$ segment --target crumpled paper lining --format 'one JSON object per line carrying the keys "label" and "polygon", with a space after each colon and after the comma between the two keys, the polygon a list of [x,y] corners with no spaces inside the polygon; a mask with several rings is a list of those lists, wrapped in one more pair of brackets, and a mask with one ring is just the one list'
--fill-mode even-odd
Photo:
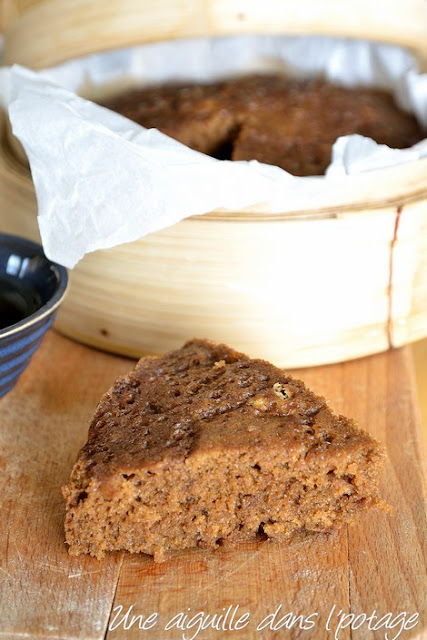
{"label": "crumpled paper lining", "polygon": [[406,150],[394,150],[358,135],[339,138],[333,148],[332,161],[326,176],[301,178],[292,176],[281,169],[256,162],[233,162],[217,160],[192,150],[155,130],[148,130],[75,94],[104,95],[113,88],[175,80],[210,80],[247,71],[280,70],[299,76],[323,75],[326,79],[348,86],[365,85],[391,89],[400,105],[413,111],[427,129],[427,75],[418,75],[415,62],[409,53],[394,46],[319,37],[233,37],[159,43],[91,56],[37,74],[16,66],[3,76],[3,96],[8,105],[14,134],[20,139],[28,155],[38,200],[40,232],[46,256],[71,268],[88,252],[129,242],[176,223],[186,217],[205,213],[220,208],[231,211],[262,204],[263,210],[274,213],[315,208],[318,198],[324,200],[326,190],[333,188],[334,181],[348,174],[374,170],[427,156],[427,139]]}

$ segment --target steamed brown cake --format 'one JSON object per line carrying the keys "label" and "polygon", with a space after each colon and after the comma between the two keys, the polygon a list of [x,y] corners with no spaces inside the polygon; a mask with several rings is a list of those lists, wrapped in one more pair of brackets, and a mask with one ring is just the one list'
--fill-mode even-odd
{"label": "steamed brown cake", "polygon": [[252,359],[228,347],[194,339],[180,349],[157,358],[143,358],[129,375],[119,379],[101,400],[91,424],[88,441],[80,452],[68,485],[63,490],[66,501],[66,537],[71,554],[87,553],[100,558],[106,551],[123,550],[152,554],[157,561],[167,552],[196,546],[214,548],[224,541],[235,542],[249,540],[262,533],[272,540],[285,542],[307,534],[339,528],[358,513],[382,504],[378,496],[378,481],[384,455],[382,447],[366,432],[359,429],[352,420],[332,413],[324,398],[314,395],[304,384],[265,361]]}
{"label": "steamed brown cake", "polygon": [[395,148],[410,147],[425,136],[413,116],[399,109],[390,94],[383,91],[365,88],[351,89],[337,86],[321,81],[298,81],[277,75],[247,76],[209,84],[190,84],[170,85],[134,90],[108,101],[104,105],[148,128],[156,128],[192,148],[221,159],[244,160],[256,160],[281,167],[295,175],[319,175],[324,173],[330,162],[332,145],[338,136],[356,133],[372,138],[379,143]]}

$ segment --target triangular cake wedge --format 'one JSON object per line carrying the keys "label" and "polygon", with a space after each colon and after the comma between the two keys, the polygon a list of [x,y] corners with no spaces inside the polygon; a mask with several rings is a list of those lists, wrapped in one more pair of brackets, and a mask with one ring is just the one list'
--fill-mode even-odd
{"label": "triangular cake wedge", "polygon": [[151,554],[159,561],[169,551],[199,546],[213,548],[223,541],[233,542],[251,540],[261,531],[272,540],[286,541],[310,532],[323,532],[340,527],[361,511],[383,504],[378,495],[378,481],[384,455],[382,447],[366,432],[358,428],[352,420],[332,413],[325,400],[308,390],[304,384],[265,361],[252,359],[227,347],[202,340],[192,340],[180,349],[157,358],[143,358],[128,376],[119,379],[100,402],[90,427],[88,441],[80,452],[68,485],[63,488],[66,505],[66,538],[71,554],[87,553],[100,558],[108,551],[121,550]]}

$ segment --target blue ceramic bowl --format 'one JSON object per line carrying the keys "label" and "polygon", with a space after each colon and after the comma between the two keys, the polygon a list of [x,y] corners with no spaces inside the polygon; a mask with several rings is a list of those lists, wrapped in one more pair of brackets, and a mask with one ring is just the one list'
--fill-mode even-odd
{"label": "blue ceramic bowl", "polygon": [[19,376],[27,366],[32,356],[40,344],[46,332],[53,322],[57,310],[65,295],[68,280],[65,268],[49,261],[45,256],[40,245],[19,237],[0,234],[0,397],[4,396],[15,384]]}

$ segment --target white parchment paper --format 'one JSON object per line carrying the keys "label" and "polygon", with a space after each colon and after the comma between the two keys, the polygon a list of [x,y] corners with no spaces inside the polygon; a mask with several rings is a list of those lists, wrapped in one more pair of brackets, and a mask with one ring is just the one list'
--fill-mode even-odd
{"label": "white parchment paper", "polygon": [[358,135],[340,137],[333,147],[332,162],[326,176],[301,178],[292,176],[281,169],[256,162],[233,162],[217,160],[192,150],[155,130],[148,130],[77,95],[105,95],[120,87],[179,80],[207,81],[247,71],[281,70],[291,75],[320,76],[346,86],[375,86],[392,90],[399,105],[414,112],[422,125],[427,128],[427,75],[419,75],[415,62],[409,53],[396,47],[329,38],[263,37],[239,37],[159,43],[92,56],[37,73],[16,66],[2,72],[0,88],[15,134],[23,144],[29,159],[37,196],[39,212],[38,218],[44,249],[49,258],[71,268],[88,252],[131,241],[177,222],[188,216],[201,214],[220,208],[231,210],[256,205],[271,213],[315,207],[335,182],[348,175],[415,160],[427,155],[427,139],[406,150],[395,150]]}

